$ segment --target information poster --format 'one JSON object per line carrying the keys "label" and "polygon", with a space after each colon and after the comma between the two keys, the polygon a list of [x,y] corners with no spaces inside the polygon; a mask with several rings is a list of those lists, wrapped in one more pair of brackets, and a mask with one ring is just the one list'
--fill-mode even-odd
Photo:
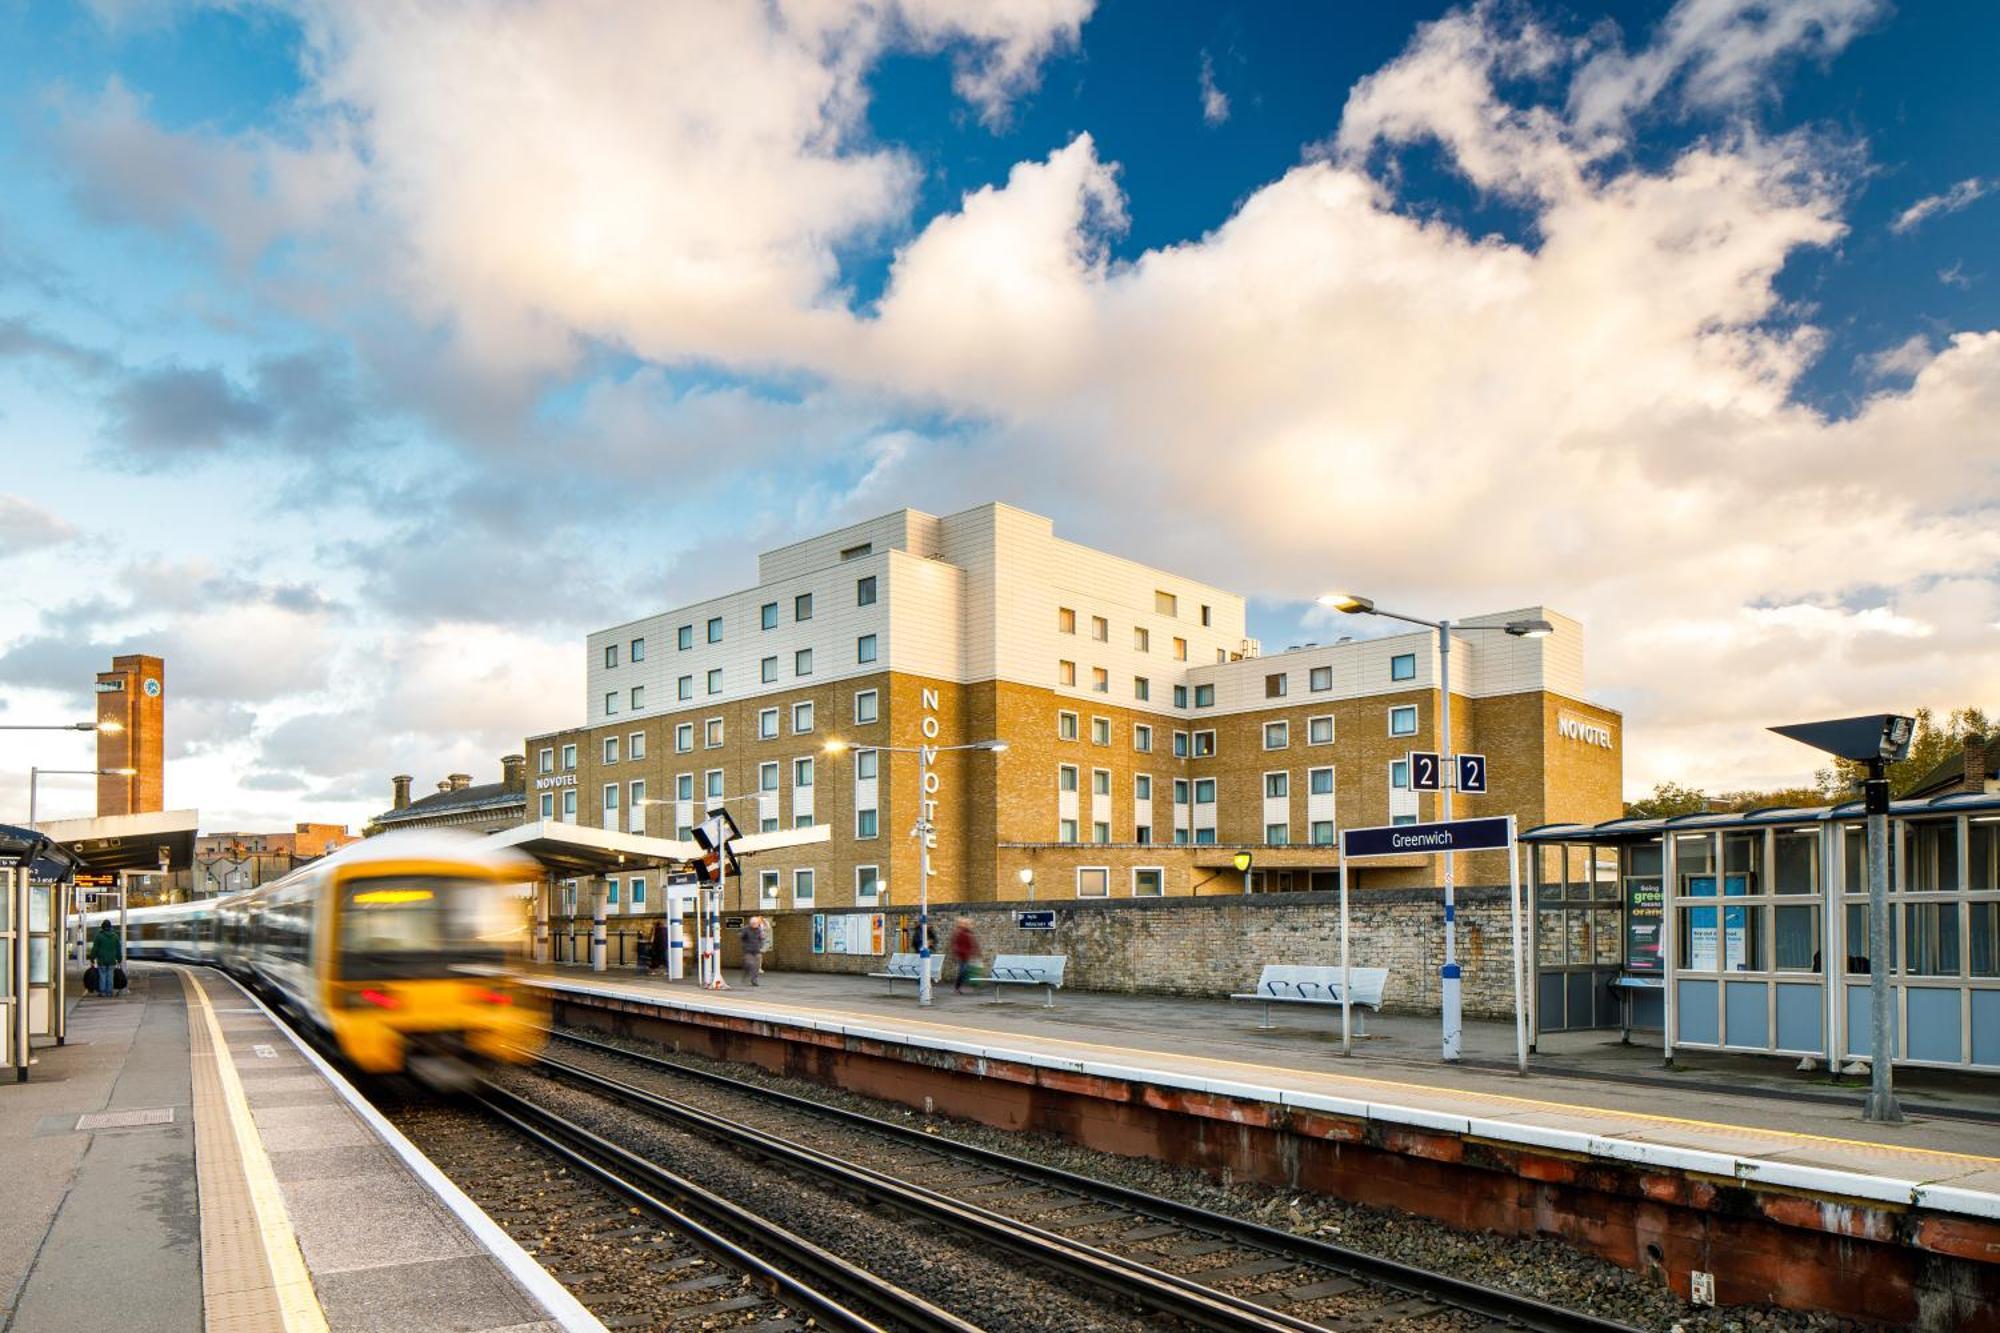
{"label": "information poster", "polygon": [[811,917],[811,951],[815,954],[822,954],[827,951],[826,930],[826,915],[817,913]]}
{"label": "information poster", "polygon": [[1625,885],[1625,969],[1630,973],[1657,975],[1663,973],[1662,940],[1663,910],[1663,885],[1659,879],[1627,878]]}
{"label": "information poster", "polygon": [[[1704,972],[1726,971],[1743,971],[1749,968],[1748,908],[1703,906],[1690,908],[1688,914],[1689,935],[1686,970]],[[1692,898],[1715,898],[1716,876],[1697,875],[1686,878],[1686,894]],[[1723,890],[1726,897],[1744,897],[1749,892],[1748,875],[1732,874],[1724,878]]]}
{"label": "information poster", "polygon": [[823,948],[814,951],[834,954],[879,955],[884,951],[886,920],[881,914],[843,914],[835,916],[816,917],[815,939],[823,941]]}

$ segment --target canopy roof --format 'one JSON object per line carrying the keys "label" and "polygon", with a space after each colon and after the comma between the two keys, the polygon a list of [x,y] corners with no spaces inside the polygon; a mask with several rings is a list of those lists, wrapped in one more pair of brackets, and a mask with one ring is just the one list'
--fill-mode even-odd
{"label": "canopy roof", "polygon": [[40,822],[36,826],[40,832],[61,845],[77,859],[79,871],[94,873],[125,871],[156,872],[162,870],[162,850],[168,855],[164,867],[171,871],[191,868],[199,814],[195,809]]}
{"label": "canopy roof", "polygon": [[[1652,841],[1669,832],[1730,831],[1781,825],[1801,825],[1861,820],[1865,815],[1862,801],[1856,800],[1829,807],[1772,807],[1750,811],[1720,813],[1700,812],[1664,818],[1622,818],[1595,824],[1549,824],[1521,833],[1518,840],[1527,843],[1596,843],[1615,844]],[[1894,801],[1889,814],[1896,818],[1944,817],[1960,814],[2000,814],[2000,795],[1981,793],[1953,793],[1932,798]]]}
{"label": "canopy roof", "polygon": [[701,858],[703,850],[692,842],[594,828],[553,820],[540,820],[489,835],[492,844],[520,850],[560,877],[593,876],[658,865],[677,865]]}

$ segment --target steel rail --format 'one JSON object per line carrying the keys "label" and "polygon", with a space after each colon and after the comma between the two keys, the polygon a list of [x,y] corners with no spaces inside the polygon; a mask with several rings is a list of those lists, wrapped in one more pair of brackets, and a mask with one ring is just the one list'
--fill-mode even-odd
{"label": "steel rail", "polygon": [[1280,1253],[1360,1279],[1432,1299],[1530,1333],[1640,1333],[1632,1325],[1360,1251],[968,1143],[657,1056],[637,1052],[550,1027],[547,1034],[576,1045],[844,1123],[884,1137],[1079,1193],[1094,1201],[1176,1221],[1251,1246]]}

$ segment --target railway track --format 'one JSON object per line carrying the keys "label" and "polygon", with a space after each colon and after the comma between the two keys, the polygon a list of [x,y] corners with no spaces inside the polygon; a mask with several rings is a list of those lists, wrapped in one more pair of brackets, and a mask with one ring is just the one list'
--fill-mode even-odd
{"label": "railway track", "polygon": [[[580,1036],[559,1030],[551,1034],[582,1055],[583,1062],[545,1055],[535,1067],[547,1079],[637,1111],[654,1120],[878,1206],[939,1225],[1179,1323],[1217,1329],[1380,1329],[1407,1332],[1516,1329],[1540,1333],[1630,1333],[1630,1326],[1080,1175]],[[689,1083],[700,1089],[698,1104],[685,1098]]]}

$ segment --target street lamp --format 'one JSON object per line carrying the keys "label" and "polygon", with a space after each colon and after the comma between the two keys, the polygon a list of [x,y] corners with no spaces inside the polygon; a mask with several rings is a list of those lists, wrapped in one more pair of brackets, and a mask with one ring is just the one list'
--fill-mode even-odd
{"label": "street lamp", "polygon": [[1033,868],[1024,866],[1018,873],[1018,878],[1026,893],[1027,900],[1034,901],[1034,886],[1035,876]]}
{"label": "street lamp", "polygon": [[[1378,608],[1372,599],[1355,594],[1335,592],[1319,597],[1318,604],[1348,614],[1369,614],[1426,627],[1436,633],[1440,665],[1439,752],[1440,777],[1455,773],[1451,725],[1450,660],[1451,637],[1454,631],[1499,630],[1515,638],[1543,638],[1555,632],[1552,622],[1539,618],[1513,620],[1502,625],[1454,625],[1448,620],[1429,620]],[[1456,957],[1455,886],[1455,854],[1444,852],[1444,959],[1440,970],[1441,988],[1442,1052],[1445,1061],[1456,1062],[1460,1057],[1462,1030],[1461,970]],[[1451,821],[1455,782],[1440,780],[1441,818]]]}
{"label": "street lamp", "polygon": [[45,775],[74,775],[131,777],[138,772],[135,768],[76,770],[53,769],[30,767],[30,802],[28,824],[30,828],[36,827],[37,818],[37,792],[39,777]]}
{"label": "street lamp", "polygon": [[864,749],[889,753],[917,754],[919,760],[920,780],[919,818],[911,834],[919,840],[919,887],[918,950],[920,960],[918,978],[920,1007],[932,1006],[932,992],[928,916],[928,885],[932,870],[930,853],[936,846],[936,828],[932,817],[939,785],[931,766],[936,754],[948,752],[981,751],[997,754],[1008,750],[1008,743],[997,739],[942,746],[857,745],[834,737],[824,744],[823,751],[834,757],[851,749]]}
{"label": "street lamp", "polygon": [[88,722],[64,724],[0,724],[0,730],[54,730],[109,733],[115,733],[124,731],[123,724],[112,719],[101,722]]}
{"label": "street lamp", "polygon": [[1250,893],[1250,874],[1253,863],[1253,854],[1246,849],[1235,853],[1232,859],[1235,867],[1243,878],[1243,892],[1247,897]]}

